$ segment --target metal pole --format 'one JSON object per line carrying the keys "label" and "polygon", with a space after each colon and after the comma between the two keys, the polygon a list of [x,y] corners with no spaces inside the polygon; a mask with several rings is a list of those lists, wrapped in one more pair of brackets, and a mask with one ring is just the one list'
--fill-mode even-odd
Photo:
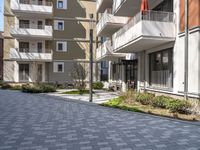
{"label": "metal pole", "polygon": [[[92,88],[93,80],[93,30],[91,26],[90,33],[90,67],[88,68],[90,68],[89,72],[90,74],[89,79],[90,77],[89,82],[90,80],[89,85],[89,94],[90,92],[89,102],[92,102],[93,100],[93,91],[92,93],[93,86]],[[93,16],[90,17],[91,21],[91,25],[93,23],[92,20]]]}
{"label": "metal pole", "polygon": [[188,98],[188,0],[185,0],[185,6],[184,4],[185,10],[185,63],[184,78],[184,99],[187,100]]}

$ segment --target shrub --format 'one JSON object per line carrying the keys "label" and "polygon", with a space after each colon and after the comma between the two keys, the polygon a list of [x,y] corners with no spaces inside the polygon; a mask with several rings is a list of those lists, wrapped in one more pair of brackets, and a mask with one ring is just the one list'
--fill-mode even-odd
{"label": "shrub", "polygon": [[167,107],[166,105],[167,109],[168,109],[172,112],[174,113],[178,113],[187,114],[189,113],[189,109],[191,106],[189,102],[182,100],[175,99],[177,100],[172,100],[167,102]]}
{"label": "shrub", "polygon": [[2,80],[0,80],[0,85],[1,87],[4,83],[4,81]]}
{"label": "shrub", "polygon": [[134,90],[128,90],[127,92],[123,93],[124,101],[125,103],[129,104],[133,104],[135,102],[137,94],[136,93]]}
{"label": "shrub", "polygon": [[22,87],[22,91],[28,93],[44,93],[55,92],[56,90],[56,88],[54,86],[46,84],[36,84],[32,85],[26,84],[28,85],[23,85]]}
{"label": "shrub", "polygon": [[104,85],[102,82],[96,82],[94,83],[93,84],[93,88],[96,89],[103,89]]}
{"label": "shrub", "polygon": [[22,86],[18,85],[14,85],[16,86],[12,86],[11,89],[12,90],[22,90]]}
{"label": "shrub", "polygon": [[152,103],[153,98],[154,100],[155,95],[150,93],[139,93],[136,97],[136,101],[139,102],[144,105],[151,105]]}
{"label": "shrub", "polygon": [[2,89],[11,89],[13,87],[9,84],[5,83],[4,82],[1,86]]}
{"label": "shrub", "polygon": [[167,107],[167,103],[173,99],[171,97],[163,96],[158,96],[154,98],[152,102],[152,104],[154,107],[165,108]]}

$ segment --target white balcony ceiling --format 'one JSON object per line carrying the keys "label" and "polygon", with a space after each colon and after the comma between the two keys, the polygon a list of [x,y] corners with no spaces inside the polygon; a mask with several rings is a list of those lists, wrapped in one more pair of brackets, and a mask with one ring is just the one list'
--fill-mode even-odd
{"label": "white balcony ceiling", "polygon": [[164,44],[172,42],[176,41],[175,40],[175,38],[161,38],[149,37],[145,37],[141,36],[141,37],[126,44],[116,49],[115,48],[115,52],[120,53],[133,53],[140,52],[140,51],[152,49],[152,48],[157,47]]}
{"label": "white balcony ceiling", "polygon": [[[113,8],[113,14],[116,16],[125,16],[132,17],[136,15],[140,10],[141,2],[143,0],[124,0],[119,7]],[[155,7],[162,2],[164,1],[162,0],[148,0],[149,4],[148,2],[149,6],[149,9],[151,9]]]}

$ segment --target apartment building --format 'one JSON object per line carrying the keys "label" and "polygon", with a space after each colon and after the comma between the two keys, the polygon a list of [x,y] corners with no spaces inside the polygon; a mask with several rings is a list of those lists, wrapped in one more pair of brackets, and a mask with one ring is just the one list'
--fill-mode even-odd
{"label": "apartment building", "polygon": [[3,80],[3,32],[0,31],[0,80]]}
{"label": "apartment building", "polygon": [[95,1],[75,0],[4,0],[4,29],[5,33],[4,48],[4,80],[8,82],[48,82],[65,83],[72,82],[72,78],[71,73],[73,69],[73,64],[78,63],[85,64],[84,67],[88,65],[89,39],[89,24],[90,20],[89,15],[95,13]]}
{"label": "apartment building", "polygon": [[[184,47],[185,43],[184,22],[184,0],[139,0],[135,1],[129,0],[97,0],[97,6],[96,8],[99,19],[97,26],[97,36],[101,38],[103,42],[98,46],[96,58],[99,61],[107,61],[109,64],[109,80],[110,86],[115,86],[123,91],[129,88],[135,88],[139,91],[149,91],[159,93],[182,96],[184,91],[184,74],[185,52]],[[200,93],[200,0],[189,0],[188,6],[189,8],[189,47],[188,64],[189,68],[188,77],[188,93],[190,97],[199,97]]]}

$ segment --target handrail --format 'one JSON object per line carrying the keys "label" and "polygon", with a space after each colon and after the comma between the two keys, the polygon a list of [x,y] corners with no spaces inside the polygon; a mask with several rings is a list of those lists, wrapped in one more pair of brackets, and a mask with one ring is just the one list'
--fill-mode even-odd
{"label": "handrail", "polygon": [[151,21],[168,22],[174,22],[174,14],[173,12],[169,12],[157,11],[147,10],[149,11],[144,11],[140,12],[133,17],[124,27],[117,31],[114,35],[117,37],[121,35],[130,28],[137,24],[139,22],[143,20]]}
{"label": "handrail", "polygon": [[40,2],[39,3],[39,0],[37,4],[33,3],[29,2],[31,1],[24,0],[20,0],[19,3],[20,4],[26,4],[33,5],[46,6],[52,6],[52,2],[44,1]]}
{"label": "handrail", "polygon": [[32,29],[45,30],[47,28],[52,28],[52,26],[50,25],[38,25],[36,24],[35,26],[31,26],[31,24],[27,24],[23,23],[25,24],[16,24],[10,27],[14,28],[25,29]]}

